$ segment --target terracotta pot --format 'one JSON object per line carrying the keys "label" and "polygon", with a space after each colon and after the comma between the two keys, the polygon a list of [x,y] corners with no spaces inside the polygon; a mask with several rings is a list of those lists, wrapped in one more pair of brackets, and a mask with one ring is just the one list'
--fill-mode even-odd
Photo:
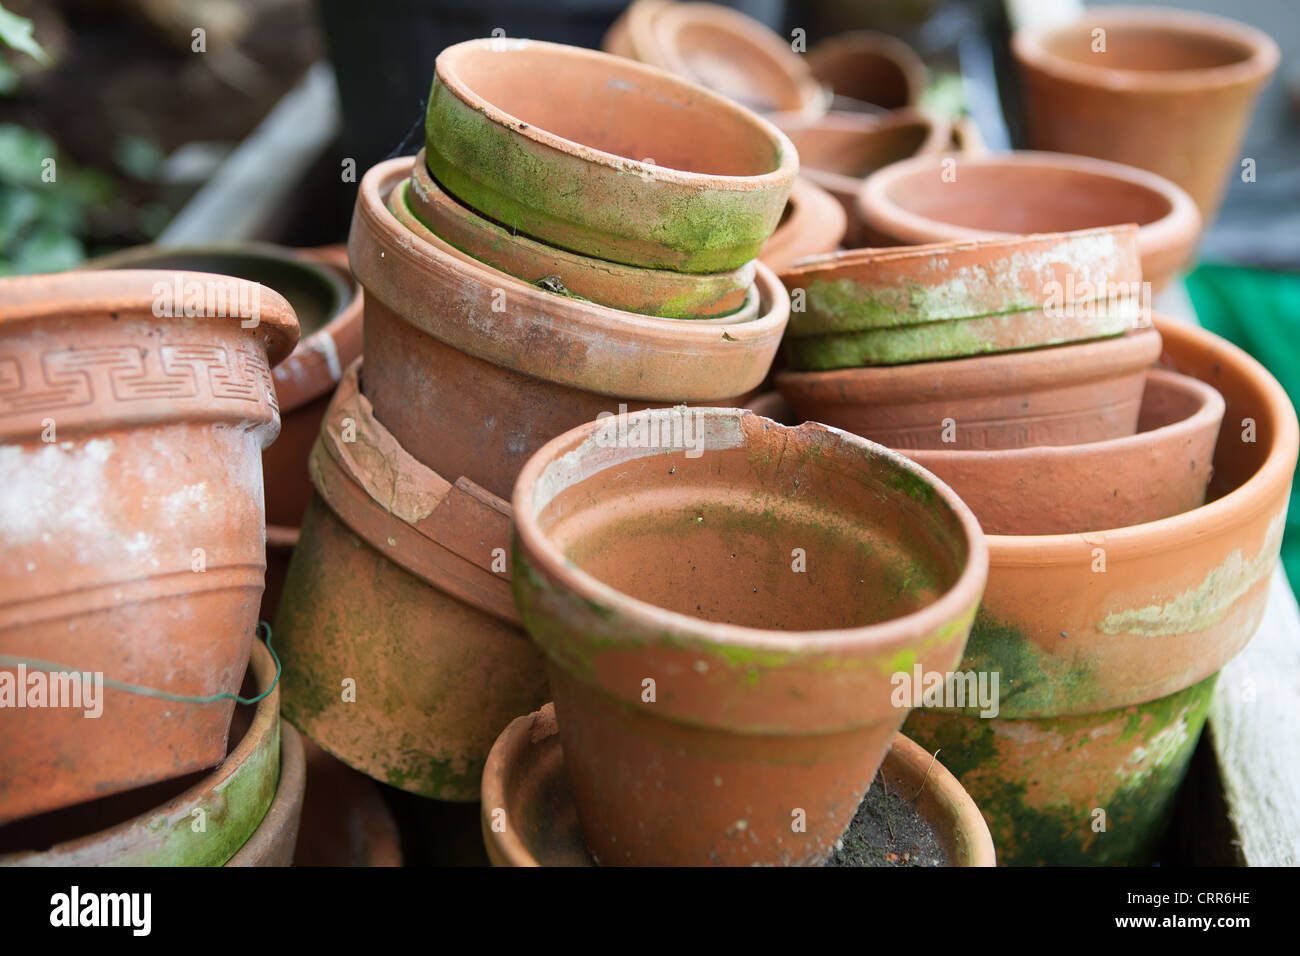
{"label": "terracotta pot", "polygon": [[[251,707],[242,706],[235,712],[231,750],[213,771],[155,784],[28,819],[0,829],[0,846],[9,852],[0,857],[0,866],[219,866],[231,859],[258,829],[273,804],[281,777],[282,726],[279,717],[279,687]],[[245,696],[266,690],[276,678],[276,666],[262,641],[253,641]],[[283,727],[286,744],[292,729]],[[297,769],[301,773],[301,749]]]}
{"label": "terracotta pot", "polygon": [[[647,411],[584,425],[549,442],[526,465],[515,488],[515,599],[532,638],[545,653],[572,786],[588,847],[606,864],[819,863],[850,821],[906,710],[891,704],[890,674],[914,663],[944,671],[957,660],[981,590],[985,556],[978,524],[957,497],[900,454],[816,424],[789,430],[740,409]],[[817,581],[874,581],[831,603]],[[805,809],[807,832],[792,832],[792,813]]]}
{"label": "terracotta pot", "polygon": [[829,99],[802,56],[792,50],[789,42],[762,23],[738,11],[717,4],[689,2],[666,5],[652,17],[655,48],[661,66],[717,92],[757,112],[813,120],[825,112]]}
{"label": "terracotta pot", "polygon": [[[1094,156],[1149,170],[1177,183],[1194,198],[1206,223],[1214,219],[1230,172],[1238,168],[1239,152],[1258,93],[1267,85],[1281,58],[1277,43],[1262,31],[1224,18],[1175,9],[1133,8],[1090,10],[1082,20],[1062,26],[1043,25],[1019,30],[1011,45],[1020,70],[1029,144],[1034,148]],[[1094,53],[1096,30],[1104,30],[1105,50]]]}
{"label": "terracotta pot", "polygon": [[439,54],[427,112],[426,160],[431,173],[452,196],[511,229],[574,252],[641,267],[701,273],[736,270],[755,257],[776,226],[798,168],[797,154],[784,133],[723,97],[644,65],[602,53],[537,41],[486,38],[453,45]]}
{"label": "terracotta pot", "polygon": [[[278,432],[279,420],[269,368],[291,351],[298,329],[288,302],[271,290],[230,277],[153,271],[111,271],[6,279],[0,312],[0,579],[0,692],[12,699],[18,667],[56,666],[179,695],[201,697],[235,691],[247,662],[264,573],[261,451]],[[100,717],[83,718],[84,707],[0,710],[0,823],[214,765],[223,758],[232,702],[181,703],[99,687]],[[193,311],[233,312],[229,317],[184,316],[187,296]]]}
{"label": "terracotta pot", "polygon": [[640,61],[662,69],[666,68],[658,43],[653,25],[655,17],[672,4],[673,0],[633,0],[610,27],[602,41],[602,49],[609,53]]}
{"label": "terracotta pot", "polygon": [[802,174],[834,196],[844,209],[848,220],[846,244],[850,249],[863,245],[865,236],[857,199],[865,177],[888,165],[914,156],[938,154],[948,148],[952,129],[946,121],[914,109],[900,109],[883,116],[836,111],[801,129],[788,131],[800,157]]}
{"label": "terracotta pot", "polygon": [[[991,573],[962,669],[1001,673],[1001,709],[995,721],[939,710],[916,714],[908,727],[923,746],[942,746],[951,766],[988,818],[1003,862],[1135,862],[1146,856],[1159,833],[1203,721],[1217,671],[1249,642],[1262,617],[1279,548],[1298,449],[1296,414],[1282,387],[1256,361],[1210,332],[1157,319],[1165,346],[1164,365],[1216,387],[1226,402],[1208,504],[1172,518],[1088,534],[989,537]],[[1106,809],[1106,832],[1093,830],[1094,808]]]}
{"label": "terracotta pot", "polygon": [[493,268],[534,284],[554,280],[569,293],[615,309],[668,318],[695,319],[733,315],[744,307],[755,279],[752,262],[729,272],[699,275],[626,266],[583,256],[527,238],[481,216],[449,196],[429,174],[422,151],[415,157],[409,189],[401,184],[389,202],[403,202],[422,223],[449,244]]}
{"label": "terracotta pot", "polygon": [[[485,766],[482,786],[481,821],[484,843],[492,865],[523,867],[552,866],[594,867],[595,863],[585,845],[565,765],[553,704],[547,704],[541,710],[512,721],[495,743]],[[989,830],[974,802],[950,773],[928,753],[901,734],[896,734],[879,772],[885,775],[889,789],[918,794],[916,809],[939,835],[946,857],[958,866],[994,866],[995,854]]]}
{"label": "terracotta pot", "polygon": [[466,476],[495,494],[508,494],[525,459],[553,435],[626,404],[725,402],[756,387],[767,373],[788,317],[788,295],[770,270],[756,263],[761,316],[755,321],[734,324],[649,318],[559,296],[460,256],[427,231],[416,236],[383,204],[387,191],[410,176],[411,159],[381,163],[363,177],[349,244],[354,271],[367,290],[365,341],[367,372],[365,389],[378,418],[408,452],[440,474]]}
{"label": "terracotta pot", "polygon": [[906,43],[889,35],[867,31],[855,31],[834,36],[815,45],[808,53],[807,62],[814,76],[838,97],[886,110],[918,105],[927,85],[927,72],[923,62]]}
{"label": "terracotta pot", "polygon": [[317,496],[310,505],[288,574],[274,633],[284,666],[284,709],[286,716],[331,754],[357,770],[402,789],[445,800],[476,800],[483,760],[500,729],[521,710],[538,706],[548,694],[540,657],[522,632],[509,592],[508,535],[510,515],[507,503],[462,478],[453,485],[412,458],[377,420],[358,386],[356,365],[341,380],[309,463]]}
{"label": "terracotta pot", "polygon": [[303,740],[293,727],[284,722],[281,727],[280,772],[278,784],[271,805],[254,832],[244,844],[224,865],[228,867],[286,867],[292,864],[299,833],[300,818],[303,808],[306,779]]}
{"label": "terracotta pot", "polygon": [[1133,222],[1139,225],[1138,245],[1143,273],[1156,292],[1192,257],[1202,223],[1192,198],[1170,181],[1143,170],[1091,158],[1062,154],[1021,151],[983,156],[918,157],[888,166],[867,178],[857,200],[870,244],[902,245],[1087,229]]}
{"label": "terracotta pot", "polygon": [[1003,449],[1047,445],[1074,445],[1133,435],[1137,427],[1146,374],[1161,352],[1160,335],[1148,328],[1110,339],[1057,347],[891,367],[778,373],[775,383],[792,408],[797,422],[814,421],[846,430],[897,449]]}
{"label": "terracotta pot", "polygon": [[834,197],[801,175],[796,180],[780,223],[761,251],[760,258],[770,269],[779,272],[805,257],[830,252],[839,246],[844,237],[847,226],[847,218],[842,206]]}
{"label": "terracotta pot", "polygon": [[303,739],[309,795],[304,803],[293,862],[295,866],[342,866],[395,867],[403,864],[401,836],[394,818],[377,786],[368,778],[346,766],[309,740]]}

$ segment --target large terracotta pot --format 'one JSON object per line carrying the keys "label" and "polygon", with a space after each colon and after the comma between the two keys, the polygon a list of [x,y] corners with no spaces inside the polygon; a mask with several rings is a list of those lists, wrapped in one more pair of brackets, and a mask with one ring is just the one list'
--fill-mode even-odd
{"label": "large terracotta pot", "polygon": [[[488,758],[482,781],[481,825],[485,847],[493,866],[591,866],[595,863],[585,845],[564,761],[553,704],[546,704],[541,710],[515,720],[500,735]],[[955,866],[994,866],[996,857],[988,828],[976,805],[948,770],[928,753],[901,734],[896,734],[879,770],[890,790],[915,795],[915,809],[939,837],[946,858]]]}
{"label": "large terracotta pot", "polygon": [[526,458],[555,434],[627,405],[726,402],[756,387],[766,375],[788,319],[788,295],[768,267],[756,263],[760,318],[735,324],[653,318],[622,312],[549,292],[458,255],[429,232],[417,236],[384,205],[387,192],[410,176],[411,158],[382,163],[363,176],[349,247],[353,270],[366,289],[365,352],[367,356],[366,393],[378,418],[407,452],[440,474],[465,476],[497,495],[508,495]]}
{"label": "large terracotta pot", "polygon": [[1001,449],[1048,445],[1074,445],[1131,435],[1136,431],[1147,371],[1160,355],[1160,335],[1147,328],[1109,339],[1048,348],[897,366],[807,372],[786,370],[776,375],[775,384],[792,407],[797,422],[814,421],[843,429],[897,449]]}
{"label": "large terracotta pot", "polygon": [[539,706],[548,695],[541,659],[521,629],[509,592],[509,509],[507,503],[463,478],[452,484],[411,457],[376,419],[359,386],[356,364],[340,382],[309,464],[317,496],[309,507],[287,577],[274,633],[284,666],[284,710],[287,718],[331,754],[359,771],[401,789],[445,800],[476,800],[483,760],[500,730],[521,711]]}
{"label": "large terracotta pot", "polygon": [[1257,95],[1266,86],[1281,59],[1277,43],[1262,31],[1221,17],[1167,8],[1108,8],[1089,11],[1081,20],[1064,25],[1044,24],[1019,30],[1012,39],[1012,50],[1020,70],[1028,140],[1032,148],[1093,156],[1149,170],[1177,183],[1194,198],[1206,223],[1214,220],[1229,175],[1238,169],[1239,153]]}
{"label": "large terracotta pot", "polygon": [[927,85],[927,72],[923,62],[907,44],[895,37],[870,31],[853,31],[837,35],[816,44],[807,55],[808,65],[815,77],[832,91],[841,102],[848,100],[886,110],[918,106]]}
{"label": "large terracotta pot", "polygon": [[[891,674],[914,665],[945,672],[959,657],[985,576],[983,538],[972,514],[951,491],[895,452],[817,424],[789,429],[737,408],[638,412],[581,426],[550,442],[528,462],[515,488],[515,598],[530,634],[546,655],[566,760],[587,845],[604,864],[819,863],[850,821],[905,712],[891,701]],[[827,602],[824,581],[872,582]]]}
{"label": "large terracotta pot", "polygon": [[[282,788],[288,794],[295,788],[282,769],[282,741],[286,766],[294,766],[292,731],[279,719],[279,687],[273,687],[277,667],[263,642],[254,640],[244,688],[246,697],[270,690],[255,706],[241,706],[234,715],[230,751],[213,771],[151,785],[9,824],[0,830],[0,845],[7,853],[0,857],[0,866],[218,866],[227,863],[256,833]],[[301,800],[302,748],[296,747],[297,794]]]}
{"label": "large terracotta pot", "polygon": [[796,179],[780,223],[761,251],[760,258],[772,271],[780,272],[804,257],[827,253],[839,247],[847,227],[847,217],[843,208],[835,198],[802,175]]}
{"label": "large terracotta pot", "polygon": [[857,199],[869,245],[904,245],[1038,233],[1064,232],[1130,223],[1139,224],[1138,244],[1143,274],[1156,292],[1192,257],[1201,227],[1201,218],[1190,196],[1169,180],[1143,170],[1092,158],[1058,153],[1017,152],[976,156],[914,157],[879,170],[866,179]]}
{"label": "large terracotta pot", "polygon": [[788,138],[769,123],[722,96],[648,66],[608,54],[538,41],[488,38],[456,44],[439,53],[426,119],[426,159],[431,173],[448,192],[482,214],[530,236],[582,254],[642,267],[704,273],[737,269],[756,256],[778,222],[799,165]]}
{"label": "large terracotta pot", "polygon": [[252,642],[265,565],[261,452],[277,434],[280,422],[269,368],[291,351],[298,327],[287,301],[269,289],[236,279],[195,273],[111,271],[4,279],[0,310],[0,651],[0,694],[11,695],[0,713],[0,823],[214,765],[223,758],[232,703],[182,703],[100,686],[101,715],[83,718],[84,708],[13,708],[17,668],[79,671],[188,698],[236,691]]}

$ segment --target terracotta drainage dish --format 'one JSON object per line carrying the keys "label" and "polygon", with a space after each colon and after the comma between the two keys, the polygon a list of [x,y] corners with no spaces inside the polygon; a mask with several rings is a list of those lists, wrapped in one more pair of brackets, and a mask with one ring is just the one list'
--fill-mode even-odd
{"label": "terracotta drainage dish", "polygon": [[[1263,31],[1225,18],[1181,10],[1149,8],[1090,9],[1085,17],[1073,24],[1024,28],[1013,37],[1012,50],[1020,70],[1029,142],[1035,148],[1094,156],[1150,170],[1175,182],[1192,195],[1207,223],[1213,220],[1231,172],[1239,169],[1239,152],[1256,99],[1278,66],[1280,53],[1277,43]],[[1097,30],[1104,31],[1105,50],[1094,51]]]}
{"label": "terracotta drainage dish", "polygon": [[[976,519],[952,492],[898,453],[818,424],[790,429],[740,409],[666,409],[633,413],[577,427],[544,446],[526,465],[515,487],[515,599],[528,631],[545,654],[572,788],[587,845],[601,864],[815,864],[823,860],[854,814],[906,710],[891,703],[891,674],[916,665],[945,672],[960,655],[985,575],[985,551]],[[825,600],[826,581],[863,582],[835,602]],[[806,831],[791,826],[800,809],[806,812]]]}
{"label": "terracotta drainage dish", "polygon": [[1165,178],[1140,169],[1088,157],[1017,150],[1011,153],[950,157],[915,157],[877,171],[865,180],[857,201],[870,245],[904,245],[1038,233],[1063,232],[1129,223],[1139,224],[1138,248],[1144,276],[1156,292],[1192,257],[1202,224],[1194,201],[1180,188]]}
{"label": "terracotta drainage dish", "polygon": [[423,150],[415,157],[409,189],[399,187],[401,196],[418,219],[444,241],[487,265],[533,284],[548,284],[551,288],[621,310],[660,317],[689,319],[727,316],[742,309],[755,279],[752,262],[727,272],[697,275],[666,270],[645,269],[582,256],[520,235],[474,212],[447,194],[428,172]]}
{"label": "terracotta drainage dish", "polygon": [[[282,739],[285,759],[294,754],[291,729],[280,723],[278,686],[253,706],[240,706],[235,715],[231,749],[212,771],[144,787],[20,821],[0,829],[0,866],[222,866],[256,834],[281,790],[292,794],[292,781],[284,779],[295,761],[286,759],[286,770],[282,770]],[[276,664],[261,640],[253,641],[245,697],[268,690],[276,677]],[[301,800],[302,750],[296,748],[297,798]],[[203,828],[193,825],[202,818]]]}
{"label": "terracotta drainage dish", "polygon": [[896,449],[1002,449],[1046,445],[1074,445],[1131,435],[1136,430],[1147,371],[1160,355],[1161,336],[1151,328],[1100,341],[952,360],[886,367],[811,372],[783,371],[774,380],[799,421],[815,421],[852,432]]}
{"label": "terracotta drainage dish", "polygon": [[[102,271],[7,279],[0,311],[0,534],[0,694],[14,695],[22,667],[29,682],[50,686],[49,670],[72,670],[187,698],[237,691],[253,638],[265,566],[261,454],[278,432],[280,420],[269,369],[292,349],[298,328],[288,302],[270,289],[230,277],[159,271]],[[211,766],[223,758],[232,702],[174,702],[100,685],[98,719],[83,719],[84,707],[5,708],[0,771],[0,823]]]}
{"label": "terracotta drainage dish", "polygon": [[796,151],[781,131],[732,101],[660,70],[607,54],[545,42],[499,38],[467,41],[441,51],[427,109],[426,161],[433,176],[452,196],[510,229],[577,253],[642,267],[700,273],[734,270],[756,257],[779,220],[798,167]]}
{"label": "terracotta drainage dish", "polygon": [[[484,770],[481,803],[481,824],[488,857],[495,866],[594,866],[594,861],[585,845],[566,771],[553,704],[548,704],[540,710],[511,722],[495,743]],[[916,797],[916,808],[941,839],[945,858],[954,866],[994,866],[995,854],[988,828],[973,801],[951,774],[927,752],[901,734],[896,734],[879,772],[886,777],[888,789]]]}
{"label": "terracotta drainage dish", "polygon": [[549,292],[467,258],[426,231],[418,235],[386,208],[387,193],[410,176],[412,159],[382,162],[363,177],[349,245],[353,270],[366,289],[365,352],[367,356],[366,393],[378,418],[407,452],[440,474],[468,477],[493,493],[507,496],[526,457],[555,435],[623,404],[726,403],[756,387],[766,376],[788,319],[789,297],[772,271],[755,263],[759,318],[748,322],[663,319],[622,312]]}
{"label": "terracotta drainage dish", "polygon": [[841,109],[849,105],[874,107],[879,110],[891,110],[918,105],[927,85],[927,72],[923,62],[906,43],[889,35],[867,31],[853,31],[837,35],[816,44],[807,54],[807,63],[816,79],[829,88],[836,97],[835,108]]}
{"label": "terracotta drainage dish", "polygon": [[275,628],[276,645],[284,665],[284,713],[310,738],[351,767],[398,788],[443,800],[476,800],[483,761],[499,731],[521,711],[539,706],[548,696],[541,658],[523,633],[510,595],[509,505],[465,478],[448,481],[411,457],[376,419],[359,386],[357,364],[341,380],[309,462],[316,495],[309,507],[287,577]]}
{"label": "terracotta drainage dish", "polygon": [[834,197],[801,174],[796,179],[780,223],[761,251],[760,258],[768,267],[778,272],[790,267],[793,263],[805,257],[827,253],[839,247],[847,229],[847,216],[842,206]]}
{"label": "terracotta drainage dish", "polygon": [[[1150,860],[1204,721],[1217,671],[1250,641],[1263,615],[1282,537],[1299,440],[1295,412],[1282,387],[1253,358],[1208,331],[1157,319],[1165,348],[1164,365],[1216,388],[1226,403],[1207,504],[1167,519],[1082,534],[989,537],[990,569],[987,589],[961,668],[999,674],[1001,704],[996,720],[944,710],[914,711],[908,733],[928,748],[942,747],[944,756],[989,820],[1002,862],[1100,864]],[[1104,831],[1092,825],[1099,807],[1106,812]]]}

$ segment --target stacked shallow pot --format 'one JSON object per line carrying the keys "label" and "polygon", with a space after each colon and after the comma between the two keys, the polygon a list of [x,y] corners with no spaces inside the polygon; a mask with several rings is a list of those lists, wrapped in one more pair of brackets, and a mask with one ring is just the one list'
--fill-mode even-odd
{"label": "stacked shallow pot", "polygon": [[605,54],[532,41],[488,40],[459,44],[440,53],[428,106],[426,147],[419,158],[382,162],[363,177],[349,242],[350,263],[365,292],[365,360],[341,384],[312,455],[313,501],[288,579],[277,629],[286,661],[286,712],[312,739],[351,766],[407,790],[449,800],[476,800],[483,760],[502,727],[548,699],[541,659],[524,634],[509,595],[509,493],[529,454],[567,428],[628,406],[730,401],[755,387],[767,373],[788,317],[788,297],[772,272],[753,260],[778,223],[798,165],[792,146],[775,128],[725,99],[649,67]]}

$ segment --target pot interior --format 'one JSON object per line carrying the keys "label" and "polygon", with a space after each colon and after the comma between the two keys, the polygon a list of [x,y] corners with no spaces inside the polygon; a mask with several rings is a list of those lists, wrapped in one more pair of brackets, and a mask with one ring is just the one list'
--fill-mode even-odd
{"label": "pot interior", "polygon": [[510,116],[570,141],[625,158],[692,173],[733,176],[765,175],[777,169],[781,160],[775,143],[764,129],[740,111],[701,101],[699,92],[676,78],[639,69],[612,57],[576,56],[566,48],[529,44],[503,55],[487,45],[458,49],[451,65],[458,79],[473,92]]}
{"label": "pot interior", "polygon": [[814,58],[810,65],[817,79],[830,86],[835,94],[888,109],[906,106],[910,98],[910,83],[907,74],[897,62],[888,56],[861,49],[849,49],[832,55],[824,53]]}
{"label": "pot interior", "polygon": [[751,43],[712,24],[704,23],[683,24],[674,34],[676,47],[691,77],[701,84],[757,111],[797,110],[801,105],[797,89],[778,63]]}
{"label": "pot interior", "polygon": [[[877,447],[815,425],[793,430],[755,415],[716,418],[699,455],[690,451],[626,447],[601,449],[599,470],[571,483],[563,481],[564,461],[554,463],[537,486],[564,484],[536,515],[543,533],[568,561],[610,587],[639,600],[706,621],[763,629],[802,631],[860,627],[900,617],[932,603],[956,583],[967,561],[968,543],[960,518],[929,481]],[[628,416],[629,435],[646,415]]]}
{"label": "pot interior", "polygon": [[1082,65],[1102,69],[1148,72],[1167,72],[1211,69],[1240,63],[1250,59],[1254,52],[1250,45],[1231,37],[1173,25],[1102,24],[1105,31],[1105,51],[1094,51],[1093,24],[1071,26],[1044,37],[1043,46],[1051,55]]}
{"label": "pot interior", "polygon": [[883,167],[915,155],[930,135],[932,129],[928,123],[917,121],[884,126],[869,131],[845,130],[815,127],[799,135],[795,141],[802,163],[808,167],[857,178],[863,178]]}

